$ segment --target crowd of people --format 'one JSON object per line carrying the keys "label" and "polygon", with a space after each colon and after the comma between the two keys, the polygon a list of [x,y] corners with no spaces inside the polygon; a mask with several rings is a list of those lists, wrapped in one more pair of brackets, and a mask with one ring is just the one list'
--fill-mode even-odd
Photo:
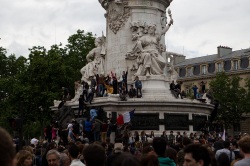
{"label": "crowd of people", "polygon": [[0,128],[0,151],[1,157],[0,161],[2,166],[32,166],[90,166],[174,166],[249,166],[250,162],[250,137],[247,133],[241,134],[236,138],[228,136],[224,141],[222,137],[215,132],[207,135],[194,133],[184,133],[170,131],[170,134],[165,131],[161,134],[152,132],[147,134],[143,130],[140,134],[137,130],[132,134],[127,125],[116,137],[112,144],[109,137],[90,141],[86,139],[81,140],[81,139],[72,140],[70,134],[70,127],[74,128],[69,123],[68,130],[68,142],[58,141],[60,139],[52,140],[42,140],[32,139],[29,144],[25,145],[16,152],[13,145],[13,140],[6,130]]}
{"label": "crowd of people", "polygon": [[[208,98],[207,95],[205,88],[205,82],[202,81],[201,83],[201,87],[199,91],[199,87],[198,89],[197,85],[192,85],[194,86],[190,89],[193,91],[193,98],[205,103]],[[179,81],[175,83],[174,79],[170,84],[169,86],[170,90],[175,97],[178,98],[180,97],[182,99],[187,97],[187,93],[186,95],[185,91],[181,90],[181,87],[182,83],[183,82]]]}
{"label": "crowd of people", "polygon": [[[112,72],[105,77],[105,76],[101,74],[97,74],[89,77],[89,81],[88,82],[83,80],[81,82],[79,81],[78,80],[75,84],[75,89],[76,93],[78,93],[77,91],[80,86],[82,87],[82,92],[79,96],[79,106],[83,106],[85,101],[91,104],[91,103],[94,97],[105,97],[109,95],[110,94],[118,94],[123,102],[124,101],[126,100],[126,97],[133,98],[135,97],[140,98],[142,97],[142,82],[140,81],[138,76],[136,76],[134,82],[130,84],[130,89],[128,89],[128,85],[127,78],[128,71],[123,71],[122,75],[118,78],[116,74]],[[62,87],[62,104],[57,107],[60,108],[66,101],[70,100],[70,96],[68,88]]]}

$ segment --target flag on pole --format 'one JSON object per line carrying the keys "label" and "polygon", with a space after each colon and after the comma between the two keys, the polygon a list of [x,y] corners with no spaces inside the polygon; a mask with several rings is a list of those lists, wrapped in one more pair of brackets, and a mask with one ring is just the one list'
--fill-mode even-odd
{"label": "flag on pole", "polygon": [[222,140],[226,141],[225,140],[225,128],[222,135]]}
{"label": "flag on pole", "polygon": [[129,112],[125,112],[124,114],[120,114],[117,119],[117,125],[123,125],[125,123],[129,123],[134,115],[135,109]]}
{"label": "flag on pole", "polygon": [[118,126],[120,126],[124,124],[123,115],[121,114],[120,113],[117,119],[117,122],[116,122]]}
{"label": "flag on pole", "polygon": [[134,115],[135,109],[129,112],[124,113],[123,115],[123,119],[124,123],[129,123]]}

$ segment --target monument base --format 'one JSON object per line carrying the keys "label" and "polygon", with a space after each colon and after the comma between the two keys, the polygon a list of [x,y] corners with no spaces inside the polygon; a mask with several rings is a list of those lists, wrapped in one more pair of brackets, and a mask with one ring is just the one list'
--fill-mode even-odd
{"label": "monument base", "polygon": [[169,89],[170,82],[169,77],[167,77],[164,75],[151,75],[147,76],[139,76],[140,81],[141,79],[142,85],[142,94],[144,99],[166,99],[170,100],[171,99],[175,99],[175,98],[171,93]]}

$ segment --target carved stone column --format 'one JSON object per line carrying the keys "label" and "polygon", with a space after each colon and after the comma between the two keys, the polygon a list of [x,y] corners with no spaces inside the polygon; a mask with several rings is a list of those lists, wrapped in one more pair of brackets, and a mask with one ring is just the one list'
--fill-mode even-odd
{"label": "carved stone column", "polygon": [[[131,24],[136,22],[140,22],[148,24],[156,24],[156,31],[159,32],[167,25],[164,25],[163,21],[166,15],[166,10],[169,6],[172,0],[121,0],[117,1],[113,0],[99,0],[100,3],[106,11],[106,14],[105,14],[107,26],[106,31],[106,53],[107,53],[105,58],[106,64],[106,73],[114,72],[118,75],[132,66],[132,62],[125,59],[126,53],[132,49],[135,43],[132,40]],[[128,80],[131,80],[133,74],[129,69],[128,76]],[[165,38],[163,35],[161,38],[161,44],[165,46]]]}

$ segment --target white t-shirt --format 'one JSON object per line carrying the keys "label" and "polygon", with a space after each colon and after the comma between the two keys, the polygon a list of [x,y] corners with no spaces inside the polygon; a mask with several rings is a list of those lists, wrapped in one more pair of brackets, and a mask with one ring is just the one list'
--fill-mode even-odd
{"label": "white t-shirt", "polygon": [[70,123],[70,125],[69,123],[67,129],[72,129],[73,128],[73,124]]}

